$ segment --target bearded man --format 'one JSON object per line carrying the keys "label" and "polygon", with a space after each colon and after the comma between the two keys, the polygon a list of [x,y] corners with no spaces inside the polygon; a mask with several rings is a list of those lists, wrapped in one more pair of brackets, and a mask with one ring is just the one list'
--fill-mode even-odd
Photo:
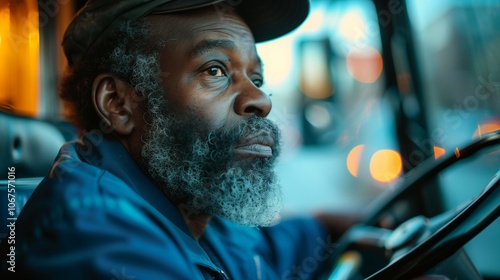
{"label": "bearded man", "polygon": [[82,139],[63,146],[49,174],[36,189],[16,222],[16,273],[32,279],[299,279],[313,278],[332,252],[332,237],[326,227],[315,218],[301,218],[279,221],[282,193],[273,169],[280,150],[280,131],[267,117],[271,109],[270,97],[260,89],[263,82],[262,63],[257,55],[255,43],[279,37],[296,28],[308,16],[308,0],[257,1],[159,0],[90,0],[75,17],[64,35],[63,47],[68,60],[68,71],[61,84],[60,93],[70,120],[82,133]]}

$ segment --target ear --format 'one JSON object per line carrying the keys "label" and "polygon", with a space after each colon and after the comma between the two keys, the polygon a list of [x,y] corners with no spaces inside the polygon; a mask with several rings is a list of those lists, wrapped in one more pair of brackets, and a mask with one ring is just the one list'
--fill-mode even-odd
{"label": "ear", "polygon": [[112,129],[112,131],[121,136],[126,136],[132,133],[137,124],[134,121],[134,108],[138,108],[137,104],[135,104],[134,98],[135,92],[129,83],[127,83],[110,74],[101,74],[95,78],[92,89],[92,96],[94,107],[101,120]]}

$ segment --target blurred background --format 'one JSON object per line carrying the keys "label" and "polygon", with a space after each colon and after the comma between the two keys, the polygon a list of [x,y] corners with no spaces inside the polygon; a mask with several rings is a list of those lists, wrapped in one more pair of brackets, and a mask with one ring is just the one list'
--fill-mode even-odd
{"label": "blurred background", "polygon": [[[488,0],[439,0],[313,0],[310,15],[304,24],[287,36],[258,45],[257,49],[264,63],[265,90],[272,95],[273,110],[270,116],[281,127],[284,137],[284,149],[277,169],[286,194],[285,213],[307,213],[325,209],[346,211],[363,209],[380,194],[389,189],[405,174],[423,162],[454,153],[459,157],[458,149],[489,132],[500,130],[500,1]],[[55,0],[1,0],[0,5],[0,111],[9,115],[30,118],[50,123],[67,132],[68,126],[61,117],[63,111],[57,98],[57,85],[66,63],[60,44],[61,36],[74,13],[85,1]],[[432,182],[432,189],[425,194],[420,206],[430,213],[438,211],[428,205],[437,202],[441,209],[448,209],[479,193],[500,165],[499,147],[489,149],[473,159],[448,169]],[[499,226],[498,222],[482,234],[482,240],[471,245],[469,252],[482,272],[494,274],[499,270],[494,264],[500,255]],[[1,147],[8,150],[11,144],[4,141]]]}
{"label": "blurred background", "polygon": [[[292,210],[309,211],[318,208],[359,208],[365,205],[402,175],[428,158],[438,158],[447,152],[451,152],[485,133],[500,129],[500,35],[499,1],[445,1],[409,0],[405,1],[312,1],[313,8],[307,21],[295,32],[281,39],[260,45],[258,49],[265,63],[266,86],[272,94],[274,109],[272,116],[282,126],[286,136],[286,149],[279,167],[284,185],[288,190],[288,205]],[[497,159],[490,165],[497,169],[500,165]],[[472,179],[478,175],[472,172]]]}

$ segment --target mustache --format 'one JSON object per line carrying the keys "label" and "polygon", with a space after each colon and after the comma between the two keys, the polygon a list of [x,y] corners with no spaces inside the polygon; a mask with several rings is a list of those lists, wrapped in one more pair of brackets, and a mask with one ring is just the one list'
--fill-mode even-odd
{"label": "mustache", "polygon": [[273,151],[276,151],[276,156],[277,158],[281,145],[281,132],[278,126],[271,120],[256,116],[252,116],[247,119],[241,120],[235,125],[229,128],[225,127],[221,128],[208,133],[207,141],[215,143],[218,139],[224,147],[232,147],[237,144],[243,142],[247,138],[253,135],[262,134],[267,135],[273,139]]}

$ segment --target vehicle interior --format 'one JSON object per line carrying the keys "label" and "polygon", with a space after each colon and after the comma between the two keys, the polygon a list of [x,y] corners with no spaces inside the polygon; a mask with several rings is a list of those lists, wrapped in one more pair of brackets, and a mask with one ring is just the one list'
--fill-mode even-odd
{"label": "vehicle interior", "polygon": [[[493,0],[311,0],[311,11],[306,21],[293,32],[279,39],[258,44],[257,50],[264,64],[265,90],[272,95],[273,109],[269,117],[279,125],[283,133],[284,143],[280,162],[276,168],[285,192],[284,215],[315,213],[321,211],[362,212],[364,218],[340,238],[320,279],[412,279],[424,275],[442,275],[450,279],[500,279],[500,161],[500,2]],[[64,110],[57,96],[57,87],[66,63],[61,46],[61,37],[73,15],[86,1],[48,0],[7,0],[0,2],[0,197],[0,239],[9,234],[6,222],[17,217],[36,186],[47,175],[61,144],[79,138],[76,129],[62,118]],[[304,268],[316,269],[310,262]]]}

